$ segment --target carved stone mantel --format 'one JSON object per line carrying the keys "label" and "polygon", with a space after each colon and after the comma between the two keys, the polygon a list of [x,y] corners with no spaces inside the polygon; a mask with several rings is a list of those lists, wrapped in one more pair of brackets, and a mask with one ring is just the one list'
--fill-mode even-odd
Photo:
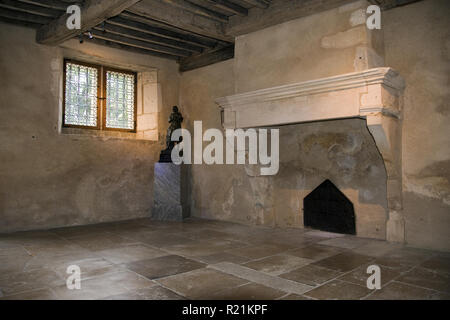
{"label": "carved stone mantel", "polygon": [[404,220],[402,210],[401,141],[402,93],[404,86],[404,81],[392,68],[383,67],[314,80],[280,86],[219,98],[216,101],[223,113],[222,124],[224,128],[252,128],[317,121],[358,117],[366,119],[367,125],[383,158],[387,174],[387,190],[389,217],[387,223],[387,241],[404,242],[405,237]]}

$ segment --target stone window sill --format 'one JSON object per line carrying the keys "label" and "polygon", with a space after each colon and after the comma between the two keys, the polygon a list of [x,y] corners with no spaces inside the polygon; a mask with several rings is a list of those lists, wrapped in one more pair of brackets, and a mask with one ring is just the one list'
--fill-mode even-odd
{"label": "stone window sill", "polygon": [[103,140],[114,139],[133,140],[153,142],[154,143],[159,142],[154,139],[145,138],[142,132],[133,133],[133,132],[110,131],[104,130],[100,130],[86,129],[76,128],[62,127],[60,132],[61,134],[76,137],[78,138],[83,137],[89,138],[93,137],[95,138],[99,138]]}

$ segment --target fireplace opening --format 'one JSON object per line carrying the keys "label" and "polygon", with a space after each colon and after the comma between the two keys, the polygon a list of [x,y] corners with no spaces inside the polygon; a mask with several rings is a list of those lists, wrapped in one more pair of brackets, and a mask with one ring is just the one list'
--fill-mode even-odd
{"label": "fireplace opening", "polygon": [[328,178],[304,198],[304,226],[324,231],[356,235],[354,208],[352,203]]}

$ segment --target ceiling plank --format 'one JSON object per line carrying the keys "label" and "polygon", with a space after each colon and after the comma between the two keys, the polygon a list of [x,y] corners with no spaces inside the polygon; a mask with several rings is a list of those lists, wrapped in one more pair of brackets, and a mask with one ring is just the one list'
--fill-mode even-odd
{"label": "ceiling plank", "polygon": [[39,28],[42,24],[31,22],[29,22],[21,20],[17,20],[12,18],[0,16],[0,22],[22,26],[31,28],[35,29]]}
{"label": "ceiling plank", "polygon": [[345,4],[349,4],[349,0],[328,0],[324,1],[312,0],[272,0],[270,6],[264,10],[257,8],[250,9],[248,17],[233,16],[229,17],[229,22],[226,28],[226,34],[229,36],[237,36],[260,30],[271,26],[295,19],[303,17],[327,10],[333,9]]}
{"label": "ceiling plank", "polygon": [[126,37],[121,35],[109,33],[109,32],[104,33],[103,31],[96,30],[92,30],[91,32],[94,38],[105,40],[126,45],[139,48],[148,49],[157,52],[173,55],[173,56],[186,57],[191,55],[191,52],[185,50],[177,49],[156,44],[144,41]]}
{"label": "ceiling plank", "polygon": [[234,14],[242,16],[247,16],[248,14],[248,9],[239,5],[226,0],[205,0],[209,3],[217,7],[225,10],[231,13],[232,14]]}
{"label": "ceiling plank", "polygon": [[0,17],[8,18],[10,19],[22,21],[30,23],[45,24],[52,20],[52,18],[32,14],[20,11],[11,10],[11,9],[0,8]]}
{"label": "ceiling plank", "polygon": [[182,29],[191,33],[200,35],[230,43],[234,42],[234,37],[225,35],[224,28],[225,30],[224,24],[201,16],[199,16],[168,4],[157,0],[144,0],[127,9],[127,12],[131,12],[138,15],[167,24],[167,25]]}
{"label": "ceiling plank", "polygon": [[216,46],[217,42],[210,39],[199,37],[193,36],[187,33],[177,32],[163,28],[154,23],[154,21],[146,19],[142,17],[131,14],[125,12],[118,16],[108,19],[107,21],[113,24],[127,27],[132,28],[152,34],[170,39],[187,43],[204,48],[212,48]]}
{"label": "ceiling plank", "polygon": [[259,8],[264,9],[268,8],[270,4],[270,1],[260,0],[242,0],[245,2],[249,4],[250,5],[255,6]]}
{"label": "ceiling plank", "polygon": [[203,50],[201,47],[162,37],[140,31],[141,30],[129,29],[127,25],[125,27],[112,24],[108,22],[101,27],[96,27],[95,29],[100,31],[104,31],[136,39],[158,44],[179,49],[197,53],[201,53]]}
{"label": "ceiling plank", "polygon": [[388,10],[396,7],[401,6],[407,5],[415,2],[422,1],[420,0],[370,0],[368,1],[374,4],[380,6],[382,10]]}
{"label": "ceiling plank", "polygon": [[52,45],[57,45],[103,22],[110,17],[120,14],[122,11],[141,0],[110,0],[106,1],[100,0],[87,0],[86,4],[81,9],[81,30],[71,30],[66,27],[66,22],[69,16],[67,13],[45,25],[38,29],[36,36],[37,43]]}
{"label": "ceiling plank", "polygon": [[183,72],[195,69],[206,66],[223,61],[234,58],[234,44],[229,46],[225,47],[215,50],[203,53],[198,55],[194,55],[180,60],[180,66],[179,68],[181,72]]}
{"label": "ceiling plank", "polygon": [[57,0],[17,0],[23,3],[27,3],[49,8],[65,11],[70,4],[69,3],[65,3]]}
{"label": "ceiling plank", "polygon": [[126,45],[101,39],[95,38],[89,39],[89,37],[86,41],[101,45],[106,46],[117,49],[124,50],[129,52],[133,52],[141,54],[150,55],[162,58],[174,60],[179,61],[179,57],[150,50],[131,46]]}
{"label": "ceiling plank", "polygon": [[58,17],[61,13],[61,11],[56,10],[27,3],[23,3],[18,1],[8,0],[0,0],[0,7],[7,8],[20,11],[38,15],[45,16],[53,18]]}
{"label": "ceiling plank", "polygon": [[213,20],[226,23],[228,22],[228,18],[227,16],[217,12],[210,10],[209,9],[198,5],[194,3],[190,2],[186,0],[162,0],[165,2],[169,4],[180,8],[188,11],[195,14],[200,15]]}

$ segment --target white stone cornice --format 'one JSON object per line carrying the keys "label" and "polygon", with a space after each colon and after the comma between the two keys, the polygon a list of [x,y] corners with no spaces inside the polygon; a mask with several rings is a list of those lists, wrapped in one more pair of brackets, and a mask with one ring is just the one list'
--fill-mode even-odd
{"label": "white stone cornice", "polygon": [[397,90],[402,90],[404,86],[404,82],[393,69],[386,67],[381,68],[377,68],[319,79],[302,82],[253,91],[220,98],[216,99],[216,103],[220,105],[223,109],[252,104],[259,103],[311,95],[362,87],[378,84],[382,84],[387,87]]}

